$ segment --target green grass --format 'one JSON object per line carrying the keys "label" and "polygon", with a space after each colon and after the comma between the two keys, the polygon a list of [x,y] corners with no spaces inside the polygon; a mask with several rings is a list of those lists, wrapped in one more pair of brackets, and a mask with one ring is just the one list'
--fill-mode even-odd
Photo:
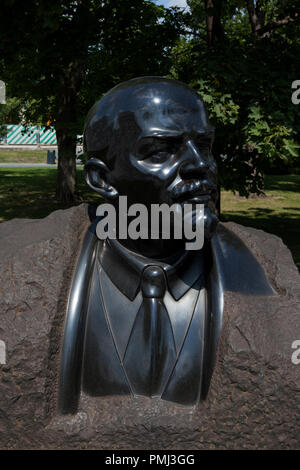
{"label": "green grass", "polygon": [[300,175],[285,175],[281,176],[267,176],[265,180],[266,198],[241,198],[226,191],[222,192],[221,206],[222,216],[221,220],[226,221],[232,221],[243,225],[261,229],[267,232],[273,233],[282,238],[284,242],[292,252],[294,260],[300,271]]}
{"label": "green grass", "polygon": [[[267,198],[241,198],[227,191],[222,192],[221,206],[222,214],[221,220],[237,222],[243,225],[261,229],[279,236],[291,250],[295,261],[300,270],[300,175],[268,176],[265,183]],[[56,168],[0,168],[0,222],[17,217],[26,218],[38,218],[45,217],[54,210],[67,208],[71,206],[58,203],[55,199],[56,176],[57,172]],[[83,202],[91,203],[96,207],[100,201],[99,196],[95,195],[87,188],[82,176],[82,168],[77,168],[77,187],[76,204]]]}
{"label": "green grass", "polygon": [[[75,204],[62,204],[55,200],[56,179],[57,171],[56,167],[51,168],[0,168],[0,222],[14,218],[41,218],[46,216],[55,210],[67,208]],[[96,206],[100,198],[92,193],[84,182],[82,174],[82,168],[77,168],[77,184],[76,205],[83,202],[92,203]]]}
{"label": "green grass", "polygon": [[0,163],[9,163],[13,162],[22,163],[46,163],[47,157],[47,150],[24,150],[24,151],[0,149]]}

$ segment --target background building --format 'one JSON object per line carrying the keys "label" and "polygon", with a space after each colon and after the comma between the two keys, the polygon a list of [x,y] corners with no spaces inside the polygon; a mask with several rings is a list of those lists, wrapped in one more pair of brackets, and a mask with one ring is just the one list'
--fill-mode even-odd
{"label": "background building", "polygon": [[28,126],[27,128],[22,125],[7,125],[7,133],[5,137],[0,138],[0,145],[10,145],[14,146],[19,145],[51,145],[57,146],[56,134],[55,130],[47,128],[43,126]]}

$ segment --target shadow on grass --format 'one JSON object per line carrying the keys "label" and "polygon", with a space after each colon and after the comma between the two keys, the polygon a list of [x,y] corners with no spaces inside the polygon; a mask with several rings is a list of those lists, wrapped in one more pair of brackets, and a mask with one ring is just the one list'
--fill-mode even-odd
{"label": "shadow on grass", "polygon": [[[75,203],[62,204],[55,200],[57,168],[1,168],[0,175],[0,221],[8,220],[16,217],[21,218],[43,218],[55,210],[64,209],[85,202],[97,207],[103,200],[89,189],[83,179],[82,168],[77,168],[77,190]],[[282,197],[277,199],[283,200],[284,207],[278,207],[275,197],[271,195],[270,202],[266,199],[266,205],[271,206],[260,208],[259,206],[243,208],[242,203],[236,208],[227,201],[227,210],[222,214],[221,221],[232,221],[247,226],[254,227],[279,236],[290,249],[297,265],[300,270],[300,239],[299,235],[300,229],[300,203],[298,204],[298,195],[300,191],[300,175],[294,175],[266,176],[266,191],[274,191],[278,194],[282,191]],[[256,204],[254,199],[251,204]],[[295,201],[295,207],[292,206]],[[274,205],[274,209],[270,207]]]}
{"label": "shadow on grass", "polygon": [[300,208],[290,207],[283,207],[284,212],[263,208],[248,208],[247,210],[229,211],[221,215],[221,220],[235,222],[242,225],[260,229],[279,236],[292,252],[293,258],[300,272],[300,238],[299,234],[300,230]]}
{"label": "shadow on grass", "polygon": [[86,185],[83,179],[81,168],[77,169],[77,190],[75,203],[63,204],[55,200],[57,169],[42,169],[2,168],[0,174],[0,221],[8,220],[14,218],[41,218],[45,217],[55,210],[68,208],[85,202],[96,206],[101,202],[101,198],[93,194]]}
{"label": "shadow on grass", "polygon": [[274,175],[269,175],[265,177],[265,186],[267,190],[272,191],[287,191],[300,193],[300,180],[299,175],[280,175],[272,176]]}

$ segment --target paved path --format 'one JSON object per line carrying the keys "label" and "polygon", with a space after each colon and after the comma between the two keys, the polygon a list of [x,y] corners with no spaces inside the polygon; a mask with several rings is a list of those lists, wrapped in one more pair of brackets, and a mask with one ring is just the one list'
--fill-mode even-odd
{"label": "paved path", "polygon": [[21,163],[8,162],[4,163],[0,163],[0,167],[11,168],[24,168],[28,167],[35,168],[41,167],[48,168],[57,168],[57,165],[55,164],[37,163]]}
{"label": "paved path", "polygon": [[[9,162],[5,163],[0,163],[0,169],[1,167],[8,168],[28,168],[57,168],[57,164],[37,163],[20,163]],[[81,164],[77,163],[77,166],[84,166]]]}

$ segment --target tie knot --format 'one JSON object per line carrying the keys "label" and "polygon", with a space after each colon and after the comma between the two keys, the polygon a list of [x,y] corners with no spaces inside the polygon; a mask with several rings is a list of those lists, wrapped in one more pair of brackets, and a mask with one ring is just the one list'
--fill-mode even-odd
{"label": "tie knot", "polygon": [[142,293],[144,297],[163,298],[166,290],[166,280],[164,271],[161,267],[157,266],[149,266],[144,269],[142,276],[141,287]]}

